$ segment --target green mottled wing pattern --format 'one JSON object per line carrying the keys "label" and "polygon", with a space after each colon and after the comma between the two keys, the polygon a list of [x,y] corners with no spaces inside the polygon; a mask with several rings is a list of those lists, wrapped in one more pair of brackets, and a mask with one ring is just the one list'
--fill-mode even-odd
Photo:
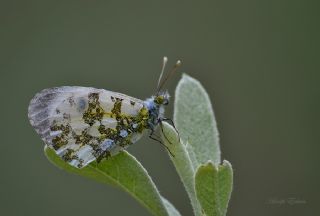
{"label": "green mottled wing pattern", "polygon": [[54,149],[59,156],[71,165],[80,168],[85,166],[94,160],[100,160],[104,158],[117,153],[121,150],[140,139],[146,127],[148,118],[148,110],[143,106],[143,101],[121,94],[102,89],[98,89],[87,87],[77,87],[63,86],[44,90],[39,93],[31,100],[28,111],[28,115],[30,122],[42,139],[50,148]]}

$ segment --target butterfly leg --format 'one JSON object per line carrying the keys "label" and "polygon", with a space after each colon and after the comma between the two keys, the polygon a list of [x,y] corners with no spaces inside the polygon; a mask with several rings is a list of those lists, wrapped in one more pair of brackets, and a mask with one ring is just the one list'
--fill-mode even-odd
{"label": "butterfly leg", "polygon": [[150,134],[149,137],[149,138],[158,142],[167,149],[171,156],[174,157],[175,157],[174,155],[168,147],[168,146],[165,145],[160,139],[160,137],[154,134],[154,130],[152,129]]}
{"label": "butterfly leg", "polygon": [[164,137],[167,141],[170,145],[171,144],[173,143],[169,140],[164,132],[162,123],[160,120],[160,125],[161,131]]}
{"label": "butterfly leg", "polygon": [[166,121],[170,123],[172,125],[174,129],[177,133],[178,134],[179,142],[181,142],[181,139],[180,134],[175,125],[172,119],[168,118],[162,118],[161,121]]}

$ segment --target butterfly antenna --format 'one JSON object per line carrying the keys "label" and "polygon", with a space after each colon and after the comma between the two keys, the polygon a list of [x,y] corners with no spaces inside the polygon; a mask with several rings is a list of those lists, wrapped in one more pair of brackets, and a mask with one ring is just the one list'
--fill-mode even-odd
{"label": "butterfly antenna", "polygon": [[157,89],[157,93],[158,91],[161,80],[163,76],[164,70],[166,66],[168,59],[165,55],[163,58],[163,60],[162,67],[160,75],[158,80]]}
{"label": "butterfly antenna", "polygon": [[[179,60],[178,60],[172,69],[164,79],[160,82],[161,79],[160,78],[159,81],[157,89],[157,93],[159,93],[159,92],[162,88],[163,86],[166,82],[177,70],[181,65],[181,61]],[[160,77],[161,78],[162,78],[162,72]]]}

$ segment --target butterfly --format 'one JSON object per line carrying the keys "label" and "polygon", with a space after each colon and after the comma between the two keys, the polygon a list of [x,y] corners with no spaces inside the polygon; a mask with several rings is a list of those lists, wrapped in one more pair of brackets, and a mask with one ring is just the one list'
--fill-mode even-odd
{"label": "butterfly", "polygon": [[163,86],[167,80],[177,69],[181,65],[181,61],[177,61],[170,73],[163,80],[162,78],[167,60],[164,56],[161,73],[158,82],[156,93],[146,100],[142,100],[119,93],[97,88],[76,86],[64,86],[45,89],[35,95],[30,102],[28,109],[28,117],[31,124],[47,146],[55,151],[58,156],[71,165],[77,168],[84,167],[94,160],[99,162],[103,159],[115,155],[137,141],[148,131],[150,132],[149,137],[162,143],[154,134],[156,127],[166,120],[173,122],[171,120],[164,117],[164,108],[169,102],[169,95],[167,91],[162,91]]}

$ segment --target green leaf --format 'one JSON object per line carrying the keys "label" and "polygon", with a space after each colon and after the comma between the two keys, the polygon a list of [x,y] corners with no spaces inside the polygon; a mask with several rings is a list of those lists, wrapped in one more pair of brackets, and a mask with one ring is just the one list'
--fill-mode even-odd
{"label": "green leaf", "polygon": [[216,164],[220,164],[220,152],[218,132],[214,115],[210,100],[208,95],[200,82],[189,76],[184,74],[177,87],[175,93],[174,121],[181,137],[184,143],[189,143],[188,150],[193,152],[189,154],[194,154],[196,160],[193,161],[195,167],[205,163],[210,160]]}
{"label": "green leaf", "polygon": [[62,169],[72,173],[91,178],[100,182],[112,185],[120,188],[127,192],[137,200],[154,215],[159,216],[180,216],[179,212],[175,209],[173,205],[160,195],[156,187],[147,172],[139,162],[131,155],[128,152],[124,151],[99,163],[93,162],[81,169],[73,167],[66,163],[59,157],[56,154],[52,149],[45,147],[45,154],[52,163]]}
{"label": "green leaf", "polygon": [[166,198],[162,197],[162,200],[167,209],[168,212],[170,216],[181,216],[179,212],[177,210]]}
{"label": "green leaf", "polygon": [[170,157],[184,186],[186,190],[192,205],[195,215],[198,216],[202,215],[200,203],[198,202],[196,197],[194,180],[195,170],[192,163],[192,155],[189,154],[186,148],[186,145],[180,142],[176,130],[169,124],[163,121],[162,126],[164,135],[163,135],[162,139],[165,144],[170,150],[174,156],[170,155]]}
{"label": "green leaf", "polygon": [[193,78],[184,74],[176,89],[175,96],[174,121],[177,129],[181,138],[180,143],[175,129],[166,123],[163,124],[164,132],[163,140],[170,150],[175,156],[171,158],[184,185],[191,201],[196,216],[210,216],[214,215],[221,216],[225,215],[232,188],[232,169],[230,164],[226,161],[220,166],[220,155],[219,136],[212,106],[208,95],[205,90],[199,82]]}
{"label": "green leaf", "polygon": [[203,210],[206,215],[215,216],[225,216],[227,211],[228,204],[231,194],[233,182],[233,171],[231,165],[228,161],[224,161],[222,165],[216,165],[211,162],[208,163],[199,167],[196,173],[195,180],[195,184],[196,192],[198,199],[201,204]]}

